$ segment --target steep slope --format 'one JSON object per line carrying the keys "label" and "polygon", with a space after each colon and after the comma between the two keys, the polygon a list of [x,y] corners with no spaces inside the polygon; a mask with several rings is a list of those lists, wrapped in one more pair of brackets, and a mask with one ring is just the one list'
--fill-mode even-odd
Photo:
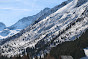
{"label": "steep slope", "polygon": [[[22,29],[26,28],[27,26],[29,26],[28,28],[29,31],[30,27],[35,24],[42,20],[42,19],[46,18],[48,16],[53,13],[55,12],[62,7],[66,5],[71,2],[72,0],[69,0],[62,3],[61,4],[54,7],[54,8],[50,9],[49,8],[46,8],[37,14],[33,16],[26,17],[20,20],[16,23],[15,24],[7,28],[8,28],[3,30],[4,31],[4,30],[7,30],[11,32],[7,33],[4,32],[5,33],[5,35],[7,35],[7,36],[0,36],[0,39],[4,39],[14,35],[15,34],[19,33],[19,31],[24,32],[24,30],[22,30]],[[31,26],[30,24],[32,24]],[[27,28],[26,31],[27,31]],[[32,18],[33,18],[33,19]],[[30,26],[29,25],[30,25]],[[11,31],[10,30],[11,30]],[[22,30],[22,31],[21,30]]]}
{"label": "steep slope", "polygon": [[46,9],[42,10],[37,14],[32,16],[24,17],[24,18],[20,20],[16,23],[8,28],[11,30],[20,29],[24,29],[25,28],[31,24],[40,17],[46,13],[47,13],[50,8],[44,8]]}
{"label": "steep slope", "polygon": [[58,58],[62,55],[70,55],[74,58],[72,59],[79,59],[83,57],[85,57],[85,53],[88,58],[88,51],[87,53],[88,49],[84,49],[86,50],[84,54],[84,52],[83,49],[87,47],[88,47],[88,29],[81,35],[82,36],[73,41],[63,42],[63,43],[58,45],[55,47],[51,49],[50,54],[52,56],[56,58]]}
{"label": "steep slope", "polygon": [[[74,40],[79,37],[80,37],[83,32],[88,28],[88,2],[87,2],[88,0],[86,0],[85,4],[84,2],[82,3],[77,7],[75,7],[79,4],[78,2],[82,1],[80,0],[70,0],[66,2],[70,2],[64,6],[60,8],[58,8],[59,9],[48,16],[44,18],[41,20],[40,18],[43,17],[44,17],[44,15],[39,18],[39,20],[38,18],[39,22],[35,23],[23,30],[19,33],[18,34],[13,36],[13,37],[8,38],[4,41],[2,41],[0,48],[1,48],[0,53],[2,53],[2,55],[13,56],[17,54],[19,54],[26,53],[26,52],[30,53],[30,55],[34,56],[38,55],[38,56],[48,53],[52,47],[54,47],[59,44],[63,42],[68,41]],[[56,9],[57,9],[57,8],[53,8]],[[30,50],[32,51],[29,51]]]}
{"label": "steep slope", "polygon": [[37,14],[32,16],[24,17],[24,18],[20,20],[16,23],[13,25],[9,27],[6,27],[4,24],[0,23],[0,30],[2,30],[0,33],[0,39],[4,39],[8,37],[13,36],[15,34],[16,34],[31,24],[36,20],[43,15],[48,12],[49,9],[50,11],[50,8],[44,8],[46,9],[42,10]]}

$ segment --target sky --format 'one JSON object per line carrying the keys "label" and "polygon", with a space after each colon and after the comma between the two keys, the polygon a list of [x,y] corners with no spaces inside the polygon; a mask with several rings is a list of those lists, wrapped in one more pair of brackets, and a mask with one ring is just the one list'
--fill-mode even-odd
{"label": "sky", "polygon": [[16,23],[16,22],[24,17],[31,16],[36,14],[42,10],[47,7],[52,8],[57,5],[64,1],[67,1],[65,0],[0,0],[0,22],[3,22],[7,27],[12,25]]}

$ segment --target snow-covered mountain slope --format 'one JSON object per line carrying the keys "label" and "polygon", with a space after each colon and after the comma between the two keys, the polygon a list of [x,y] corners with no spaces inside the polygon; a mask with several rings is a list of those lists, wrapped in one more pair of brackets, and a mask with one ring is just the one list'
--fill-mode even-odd
{"label": "snow-covered mountain slope", "polygon": [[18,33],[19,31],[20,33],[20,29],[12,30],[10,30],[6,28],[7,29],[2,30],[0,33],[0,40],[4,39],[8,37],[13,36],[13,35]]}
{"label": "snow-covered mountain slope", "polygon": [[[70,3],[68,3],[64,6],[60,8],[59,7],[57,11],[53,12],[51,13],[53,14],[48,14],[50,15],[44,18],[38,22],[26,28],[16,35],[15,35],[12,37],[5,39],[7,40],[2,41],[0,48],[0,52],[2,55],[13,56],[17,54],[21,54],[26,51],[27,48],[28,50],[28,47],[31,48],[31,52],[30,50],[31,55],[35,56],[36,55],[41,55],[47,53],[48,53],[51,48],[52,47],[53,47],[63,42],[67,41],[74,40],[78,37],[84,32],[85,32],[86,29],[88,29],[88,0],[85,0],[87,2],[83,2],[83,3],[80,1],[84,1],[82,0],[70,0],[66,1]],[[46,16],[44,15],[39,18],[40,19],[42,17]],[[78,3],[79,2],[81,2],[81,3],[82,4]],[[55,8],[53,9],[57,9],[58,8]]]}
{"label": "snow-covered mountain slope", "polygon": [[[2,32],[3,34],[1,34],[0,39],[4,39],[9,37],[13,35],[18,33],[19,32],[23,29],[30,25],[31,24],[32,24],[29,28],[33,25],[37,23],[51,14],[55,12],[59,9],[72,1],[73,0],[69,0],[67,1],[66,1],[62,3],[59,5],[58,5],[51,9],[50,8],[46,8],[38,13],[38,14],[32,16],[26,17],[25,17],[22,19],[18,21],[18,22],[11,26],[3,30]],[[8,33],[6,32],[3,33],[3,31],[6,31],[4,30],[8,30]],[[4,36],[2,35],[4,34]]]}
{"label": "snow-covered mountain slope", "polygon": [[19,32],[23,29],[30,25],[31,24],[36,20],[43,15],[48,12],[49,9],[50,11],[50,8],[45,8],[45,9],[40,11],[38,14],[31,16],[25,17],[23,18],[13,25],[9,27],[7,27],[2,23],[0,23],[0,30],[2,30],[0,33],[0,39],[4,39],[18,33]]}
{"label": "snow-covered mountain slope", "polygon": [[1,31],[6,28],[6,25],[4,23],[0,22],[0,31]]}
{"label": "snow-covered mountain slope", "polygon": [[30,25],[31,24],[40,17],[46,13],[47,13],[50,8],[44,8],[46,9],[42,10],[37,14],[32,16],[24,17],[24,18],[20,20],[16,23],[8,28],[11,30],[18,29],[23,29]]}

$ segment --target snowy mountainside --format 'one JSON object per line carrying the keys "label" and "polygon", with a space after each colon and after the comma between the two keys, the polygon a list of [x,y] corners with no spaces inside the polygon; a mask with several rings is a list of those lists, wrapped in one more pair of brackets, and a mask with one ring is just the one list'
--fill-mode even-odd
{"label": "snowy mountainside", "polygon": [[71,2],[73,0],[68,0],[66,1],[65,1],[58,5],[53,8],[52,8],[46,13],[37,19],[32,25],[36,24],[37,23],[51,14],[55,12],[59,9]]}
{"label": "snowy mountainside", "polygon": [[[47,13],[49,9],[50,10],[50,8],[45,8],[44,10],[42,10],[37,14],[32,16],[25,17],[18,21],[17,23],[15,23],[15,24],[9,27],[5,27],[5,25],[1,23],[0,23],[0,25],[3,25],[3,27],[2,28],[0,28],[0,30],[3,30],[0,32],[0,39],[4,39],[14,35],[14,34],[16,34],[31,24],[36,20],[37,20],[38,18],[41,17],[44,13]],[[0,27],[1,27],[1,26]]]}
{"label": "snowy mountainside", "polygon": [[[61,3],[60,5],[58,5],[51,9],[50,8],[46,8],[38,13],[39,13],[33,16],[25,17],[17,22],[18,22],[11,26],[6,28],[8,28],[3,30],[4,31],[4,30],[8,30],[9,33],[4,32],[5,34],[3,34],[8,36],[2,36],[1,34],[0,39],[5,39],[6,38],[6,39],[9,39],[9,37],[13,36],[15,34],[19,33],[20,34],[19,32],[21,31],[21,33],[25,31],[21,29],[23,29],[27,27],[27,28],[25,32],[27,31],[27,29],[29,30],[29,29],[31,29],[31,26],[37,23],[51,14],[55,12],[62,7],[68,4],[69,3],[73,0],[69,0]],[[32,18],[34,18],[32,19]],[[31,24],[31,25],[30,24]],[[29,25],[30,25],[30,26]],[[27,27],[28,26],[28,27]],[[11,31],[10,30],[11,30]],[[22,30],[22,31],[21,30]]]}
{"label": "snowy mountainside", "polygon": [[[74,40],[78,37],[81,36],[82,33],[85,32],[86,29],[88,29],[88,0],[86,0],[85,4],[84,2],[80,4],[81,3],[77,3],[82,1],[84,0],[68,0],[69,3],[64,6],[60,8],[59,7],[57,11],[52,13],[48,16],[45,18],[41,20],[37,23],[33,24],[33,25],[26,28],[25,28],[23,32],[21,31],[20,33],[22,34],[16,35],[15,34],[15,38],[13,37],[9,38],[6,42],[5,40],[5,43],[0,46],[0,50],[1,48],[0,52],[2,55],[13,56],[17,54],[21,54],[26,51],[26,50],[28,47],[33,49],[32,50],[30,53],[34,56],[37,55],[41,55],[45,53],[48,53],[50,51],[51,47],[54,47],[59,44],[66,41]],[[41,16],[41,17],[45,17],[43,16],[45,15]],[[77,7],[75,6],[80,5]],[[12,39],[14,40],[11,40]]]}
{"label": "snowy mountainside", "polygon": [[31,16],[25,17],[23,18],[13,25],[9,27],[7,27],[11,30],[18,29],[23,29],[30,25],[31,24],[40,17],[46,13],[47,13],[50,8],[45,8],[45,9],[40,11],[38,14]]}
{"label": "snowy mountainside", "polygon": [[0,33],[0,40],[4,39],[8,37],[12,36],[17,33],[20,32],[20,29],[12,30],[10,30],[6,28],[7,29],[2,30]]}

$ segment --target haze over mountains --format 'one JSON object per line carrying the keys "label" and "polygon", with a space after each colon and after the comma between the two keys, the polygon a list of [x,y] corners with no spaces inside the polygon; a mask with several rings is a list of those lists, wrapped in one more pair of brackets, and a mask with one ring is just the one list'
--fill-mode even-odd
{"label": "haze over mountains", "polygon": [[6,25],[1,22],[0,23],[0,31],[4,30],[6,27]]}
{"label": "haze over mountains", "polygon": [[[16,35],[9,37],[3,40],[1,40],[0,45],[0,50],[1,48],[0,53],[3,55],[9,56],[8,57],[17,55],[18,54],[22,55],[26,53],[29,53],[32,57],[39,56],[43,56],[47,53],[49,53],[52,47],[56,47],[57,45],[63,43],[61,42],[69,41],[73,41],[81,36],[88,28],[88,0],[68,0],[62,3],[63,4],[58,5],[51,9],[47,8],[46,8],[42,11],[36,15],[24,18],[19,21],[14,25],[11,25],[13,26],[7,28],[7,30],[12,30],[12,33],[14,29],[16,31],[20,31],[17,29],[23,29],[22,31],[18,32],[17,33]],[[5,33],[9,31],[4,30],[6,31]]]}

